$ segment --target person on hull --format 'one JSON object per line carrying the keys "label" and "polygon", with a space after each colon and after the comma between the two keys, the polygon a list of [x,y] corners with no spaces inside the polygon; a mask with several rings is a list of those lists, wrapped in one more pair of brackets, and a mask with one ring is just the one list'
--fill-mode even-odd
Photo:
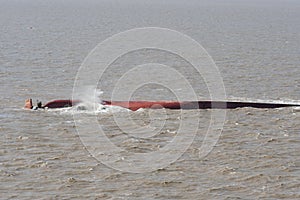
{"label": "person on hull", "polygon": [[32,101],[32,99],[27,99],[26,101],[25,99],[25,104],[24,108],[27,109],[31,109],[36,110],[40,108],[40,109],[44,109],[43,105],[42,107],[42,102],[37,100],[37,106],[33,106]]}

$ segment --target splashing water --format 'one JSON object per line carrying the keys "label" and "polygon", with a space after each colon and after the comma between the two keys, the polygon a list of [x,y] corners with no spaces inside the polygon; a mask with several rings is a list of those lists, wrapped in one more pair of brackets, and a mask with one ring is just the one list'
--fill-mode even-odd
{"label": "splashing water", "polygon": [[130,110],[122,107],[109,105],[104,105],[103,106],[101,97],[103,93],[101,90],[93,87],[84,87],[81,91],[76,94],[73,94],[73,100],[78,100],[81,102],[71,107],[59,108],[51,109],[47,109],[48,112],[52,112],[56,113],[69,115],[70,114],[89,114],[93,115],[102,114],[111,114],[125,112],[133,112]]}
{"label": "splashing water", "polygon": [[81,91],[77,94],[75,94],[73,95],[73,99],[79,100],[82,102],[75,106],[74,105],[74,109],[78,110],[82,110],[91,111],[95,112],[99,110],[103,110],[104,106],[101,103],[101,96],[103,93],[102,91],[96,88],[89,86],[90,87],[86,87]]}
{"label": "splashing water", "polygon": [[80,100],[80,103],[70,108],[62,110],[64,112],[70,112],[74,114],[77,113],[86,113],[90,114],[107,113],[112,113],[125,111],[128,112],[128,109],[115,106],[109,106],[101,104],[102,100],[101,97],[103,93],[101,90],[91,86],[87,86],[78,93],[77,94],[73,94],[73,100]]}

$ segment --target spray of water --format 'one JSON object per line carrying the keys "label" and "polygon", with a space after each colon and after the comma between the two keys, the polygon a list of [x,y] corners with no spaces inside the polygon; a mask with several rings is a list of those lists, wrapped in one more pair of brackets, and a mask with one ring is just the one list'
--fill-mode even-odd
{"label": "spray of water", "polygon": [[77,100],[80,100],[80,103],[73,107],[68,111],[70,111],[74,114],[75,113],[86,113],[90,114],[107,113],[124,112],[122,111],[128,112],[129,110],[127,109],[115,106],[109,106],[103,105],[101,104],[102,100],[101,95],[102,97],[103,91],[101,91],[101,90],[91,86],[86,86],[76,94],[74,94],[73,98]]}
{"label": "spray of water", "polygon": [[101,103],[101,96],[103,93],[102,91],[94,87],[90,86],[85,86],[87,87],[84,87],[73,96],[74,99],[79,100],[82,102],[72,108],[74,109],[72,110],[87,111],[92,112],[96,112],[104,109],[104,107]]}

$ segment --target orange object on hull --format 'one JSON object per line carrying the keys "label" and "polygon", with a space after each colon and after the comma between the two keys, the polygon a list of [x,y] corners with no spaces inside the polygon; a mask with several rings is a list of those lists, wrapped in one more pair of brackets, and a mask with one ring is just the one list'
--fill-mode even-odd
{"label": "orange object on hull", "polygon": [[32,109],[33,108],[32,99],[27,99],[26,101],[25,99],[25,104],[24,108],[28,109]]}

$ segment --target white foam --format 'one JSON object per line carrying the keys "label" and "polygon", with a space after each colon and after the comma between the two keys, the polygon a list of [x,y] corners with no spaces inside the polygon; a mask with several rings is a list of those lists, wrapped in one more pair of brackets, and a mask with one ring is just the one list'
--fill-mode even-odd
{"label": "white foam", "polygon": [[58,112],[61,114],[89,114],[93,115],[102,114],[108,113],[109,114],[120,112],[126,112],[130,111],[128,109],[116,106],[104,105],[101,104],[102,100],[101,97],[103,93],[102,91],[96,88],[90,86],[86,86],[82,91],[77,94],[73,94],[73,99],[81,101],[80,102],[80,103],[72,107],[62,108],[53,109],[49,109],[46,111],[53,112]]}

